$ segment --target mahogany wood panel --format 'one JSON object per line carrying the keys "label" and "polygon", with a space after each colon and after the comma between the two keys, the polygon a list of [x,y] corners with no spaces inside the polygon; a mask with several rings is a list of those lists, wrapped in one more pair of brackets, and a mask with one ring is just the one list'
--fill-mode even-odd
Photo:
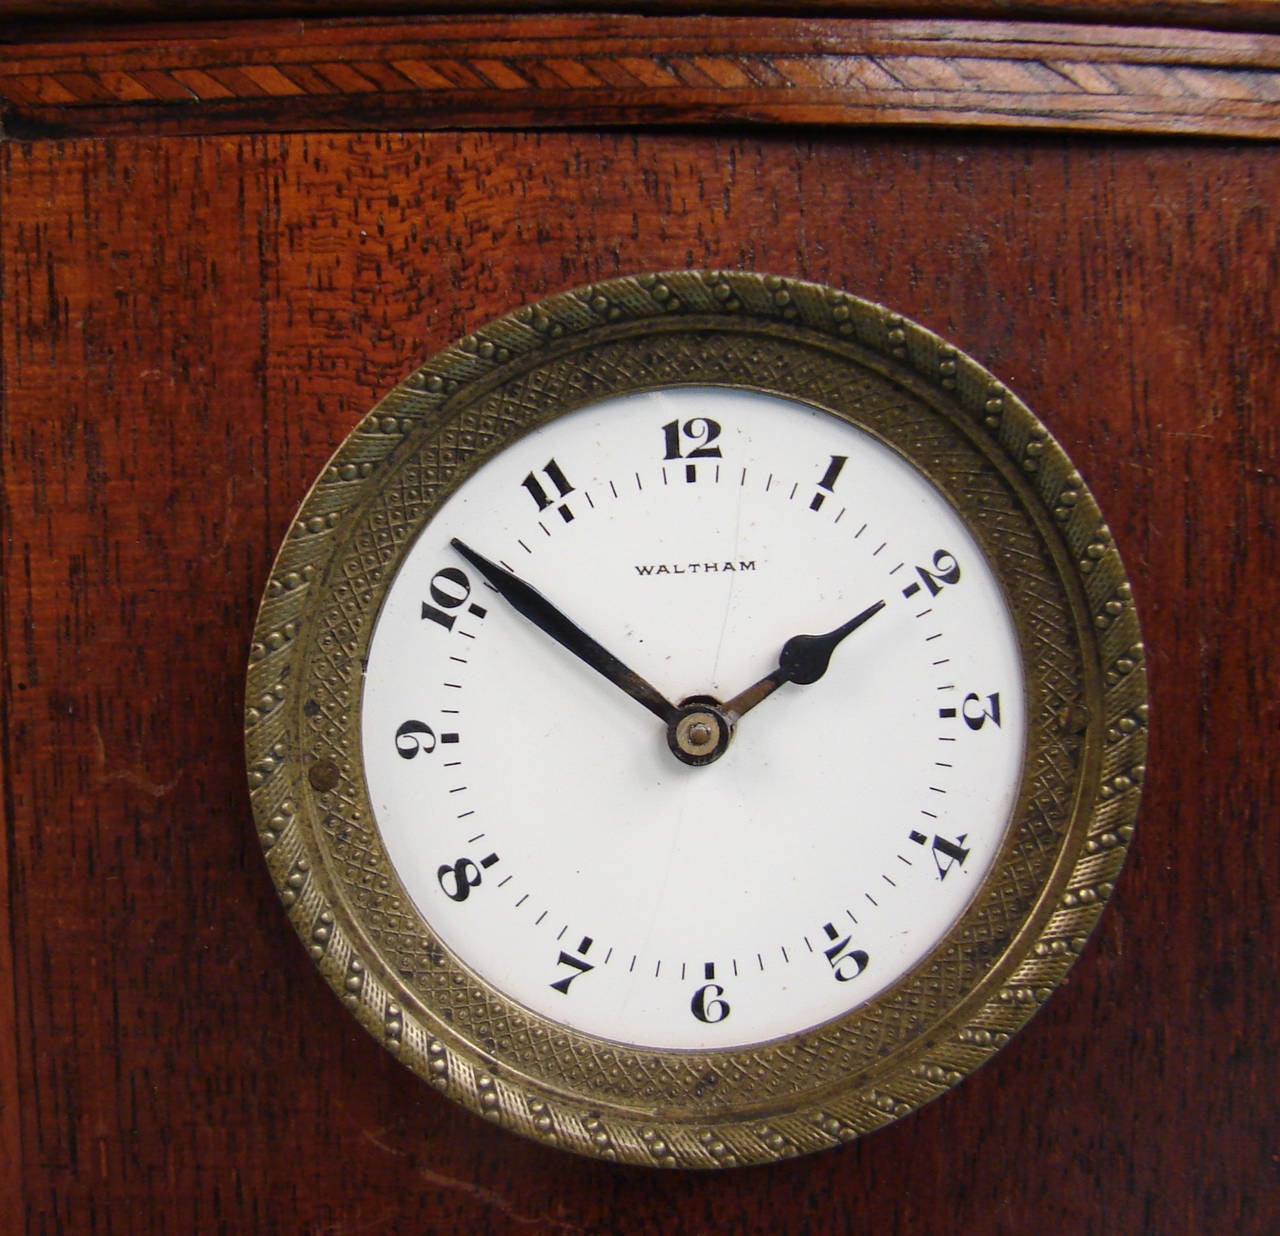
{"label": "mahogany wood panel", "polygon": [[606,125],[914,125],[1166,133],[1280,138],[1280,35],[981,21],[788,20],[767,17],[485,16],[408,22],[196,24],[22,39],[0,67],[0,114],[7,134],[20,137],[394,129],[599,127]]}
{"label": "mahogany wood panel", "polygon": [[[1273,29],[1280,26],[1280,4],[1275,0],[1148,0],[1129,4],[1118,0],[955,0],[941,4],[933,0],[557,0],[491,0],[485,6],[488,11],[625,12],[725,14],[760,13],[803,15],[849,15],[854,14],[983,17],[1141,23],[1227,29]],[[263,18],[269,16],[329,17],[344,16],[367,18],[376,15],[454,13],[467,8],[456,0],[203,0],[195,12],[188,0],[7,0],[4,15],[14,22],[122,21]]]}
{"label": "mahogany wood panel", "polygon": [[[29,1233],[517,1231],[1011,1233],[1268,1233],[1280,1212],[1274,895],[1280,864],[1269,826],[1276,795],[1279,468],[1277,464],[1280,161],[1274,148],[1039,137],[635,131],[312,135],[50,141],[0,146],[3,387],[3,747],[7,875],[0,1000],[0,1218]],[[418,1084],[351,1021],[295,942],[257,850],[241,765],[241,679],[253,617],[272,554],[309,482],[358,417],[430,350],[527,299],[614,273],[688,265],[754,268],[828,281],[891,305],[959,343],[1027,398],[1075,458],[1106,510],[1142,607],[1154,691],[1151,764],[1135,849],[1102,928],[1065,986],[1002,1056],[942,1100],[862,1143],[812,1158],[729,1175],[660,1174],[578,1160],[501,1134]]]}

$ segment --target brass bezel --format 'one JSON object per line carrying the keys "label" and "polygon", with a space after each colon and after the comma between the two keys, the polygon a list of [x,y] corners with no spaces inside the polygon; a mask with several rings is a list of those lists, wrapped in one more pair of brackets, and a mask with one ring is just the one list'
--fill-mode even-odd
{"label": "brass bezel", "polygon": [[[581,1153],[652,1166],[710,1167],[770,1161],[841,1143],[885,1124],[944,1092],[997,1051],[1062,980],[1110,896],[1136,816],[1146,741],[1146,682],[1138,622],[1120,559],[1093,499],[1063,452],[1036,418],[986,370],[921,327],[845,292],[770,275],[687,271],[612,280],[545,299],[487,326],[423,365],[374,408],[346,439],[302,504],[274,566],[260,612],[248,673],[246,743],[253,808],[272,877],[295,927],[326,979],[369,1032],[434,1087],[505,1128]],[[1029,738],[1021,792],[1001,855],[969,906],[922,964],[870,1003],[816,1029],[768,1043],[718,1052],[653,1051],[604,1042],[530,1014],[467,970],[433,939],[381,850],[358,755],[361,664],[385,593],[410,542],[448,494],[502,448],[545,421],[606,397],[659,386],[702,383],[758,389],[819,406],[877,435],[914,462],[959,509],[1003,584],[1020,638],[1028,693]]]}

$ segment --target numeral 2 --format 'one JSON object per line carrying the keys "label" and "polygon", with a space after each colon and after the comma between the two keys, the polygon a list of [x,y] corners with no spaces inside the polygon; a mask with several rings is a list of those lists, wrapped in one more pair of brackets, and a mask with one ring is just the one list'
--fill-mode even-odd
{"label": "numeral 2", "polygon": [[920,581],[914,581],[901,591],[903,596],[909,599],[921,590],[922,583],[930,595],[936,597],[944,586],[956,584],[961,579],[961,569],[954,555],[944,549],[939,549],[934,553],[932,561],[933,570],[918,565],[915,569]]}

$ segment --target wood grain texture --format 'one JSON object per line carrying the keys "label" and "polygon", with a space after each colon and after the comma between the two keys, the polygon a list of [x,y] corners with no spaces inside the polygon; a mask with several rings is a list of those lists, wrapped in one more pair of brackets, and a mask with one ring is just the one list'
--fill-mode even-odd
{"label": "wood grain texture", "polygon": [[[1280,29],[1280,4],[1275,0],[1148,0],[1132,4],[1109,0],[951,0],[950,4],[927,0],[558,0],[496,0],[485,5],[487,10],[508,12],[689,13],[728,15],[763,13],[803,16],[924,16],[1117,22],[1216,29]],[[376,0],[376,4],[352,0],[205,0],[196,9],[184,0],[7,0],[3,14],[11,21],[30,23],[179,21],[280,16],[318,18],[459,13],[467,8],[456,0]]]}
{"label": "wood grain texture", "polygon": [[[31,1233],[512,1231],[1268,1233],[1280,1208],[1274,1133],[1278,1094],[1274,895],[1280,869],[1268,819],[1278,793],[1275,614],[1280,603],[1277,444],[1280,160],[1272,147],[969,135],[437,132],[41,142],[0,146],[4,385],[4,732],[12,971],[22,1170],[4,1169]],[[772,1168],[719,1176],[653,1173],[576,1160],[500,1134],[417,1084],[348,1018],[294,940],[256,849],[242,770],[239,699],[249,633],[272,553],[306,487],[355,420],[428,352],[518,303],[607,275],[688,264],[763,269],[829,282],[889,304],[952,339],[1026,397],[1073,456],[1106,510],[1143,614],[1154,694],[1151,764],[1135,849],[1101,930],[1062,991],[997,1061],[917,1115],[846,1149]]]}
{"label": "wood grain texture", "polygon": [[295,131],[664,125],[906,125],[1139,132],[1259,138],[1280,138],[1280,35],[1005,22],[678,17],[513,15],[388,22],[192,24],[20,43],[0,67],[0,115],[9,137]]}
{"label": "wood grain texture", "polygon": [[[7,764],[11,747],[7,725],[11,711],[8,638],[10,594],[6,556],[0,548],[0,820],[5,826],[0,842],[0,1198],[14,1199],[15,1207],[23,1195],[22,1147],[20,1110],[22,1087],[18,1056],[19,1029],[17,1019],[22,996],[15,984],[11,910],[14,889],[10,879],[9,849],[14,834],[11,824],[17,812],[12,797],[13,781]],[[5,452],[0,445],[0,545],[7,539],[7,530],[13,527],[5,480]],[[0,444],[7,440],[7,419],[3,386],[0,382]],[[0,264],[0,301],[3,297],[3,268]]]}

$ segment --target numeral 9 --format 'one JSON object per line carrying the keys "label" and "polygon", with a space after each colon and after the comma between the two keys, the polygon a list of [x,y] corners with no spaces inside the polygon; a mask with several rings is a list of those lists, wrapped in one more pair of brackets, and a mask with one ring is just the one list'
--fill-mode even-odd
{"label": "numeral 9", "polygon": [[431,727],[418,720],[407,720],[396,729],[395,740],[397,753],[405,760],[414,759],[420,753],[430,754],[436,747],[436,736]]}

